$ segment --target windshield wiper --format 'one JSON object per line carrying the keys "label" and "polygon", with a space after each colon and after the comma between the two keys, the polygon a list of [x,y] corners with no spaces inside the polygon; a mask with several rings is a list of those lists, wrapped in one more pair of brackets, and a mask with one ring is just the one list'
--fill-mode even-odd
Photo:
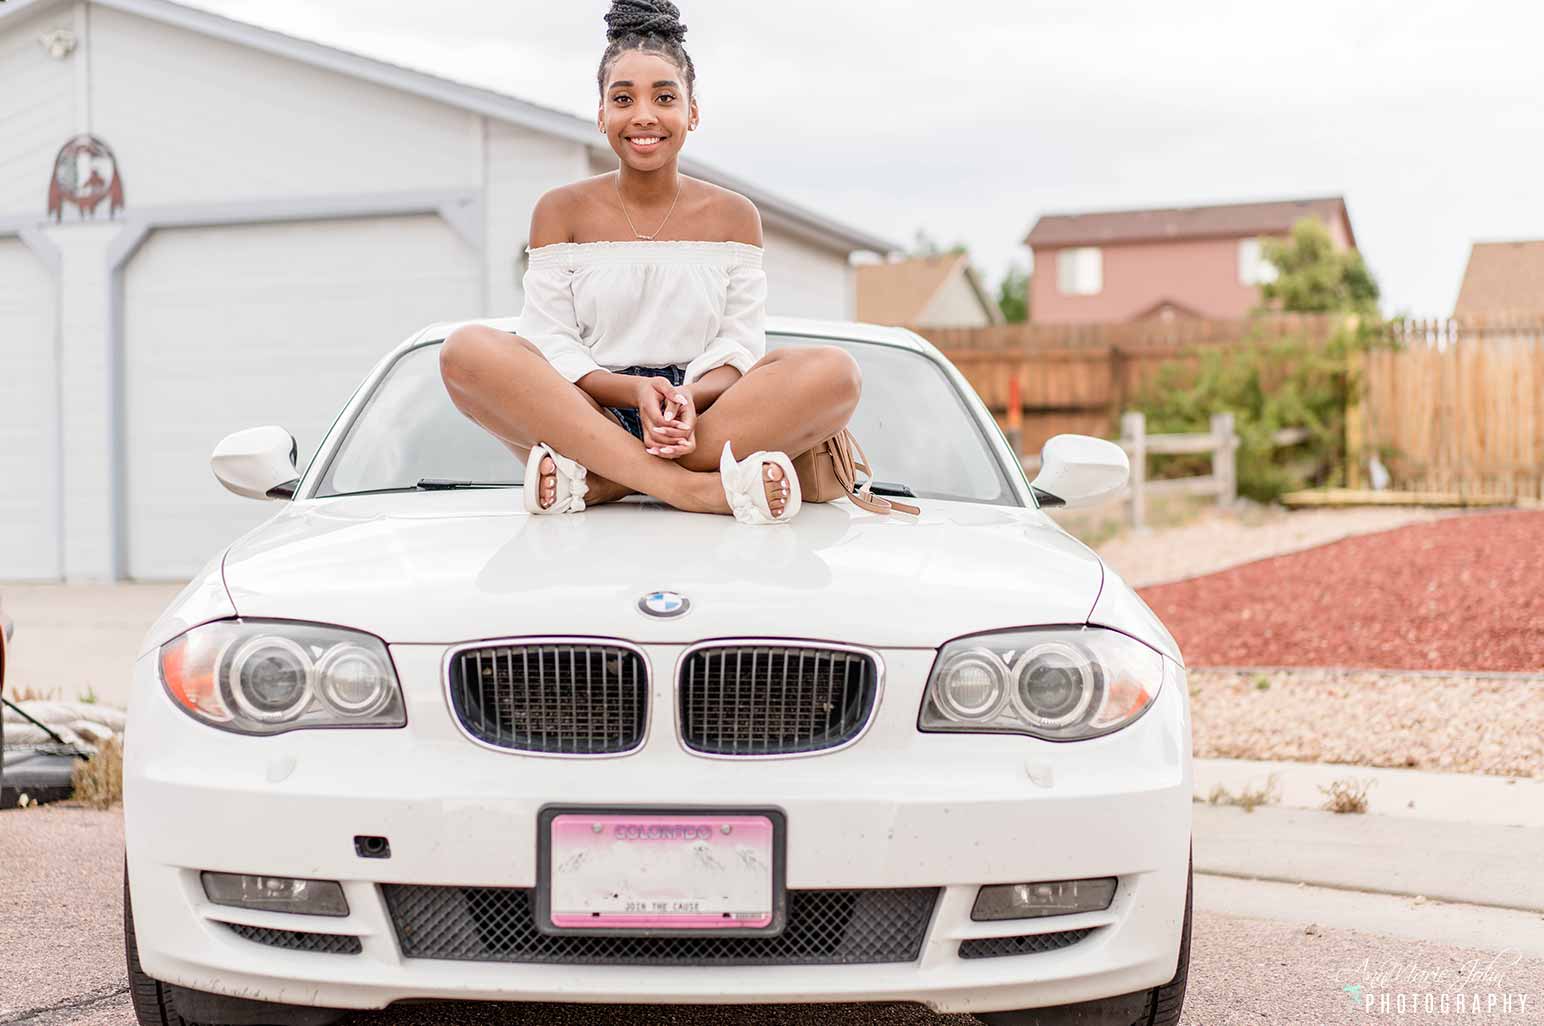
{"label": "windshield wiper", "polygon": [[916,497],[911,488],[905,484],[872,480],[870,489],[872,494],[885,496]]}
{"label": "windshield wiper", "polygon": [[418,481],[415,487],[419,490],[445,490],[511,487],[515,486],[516,482],[483,482],[464,480],[426,478]]}

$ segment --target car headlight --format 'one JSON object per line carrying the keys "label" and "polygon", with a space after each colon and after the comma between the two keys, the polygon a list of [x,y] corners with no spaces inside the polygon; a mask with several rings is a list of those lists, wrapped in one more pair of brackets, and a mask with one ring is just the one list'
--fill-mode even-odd
{"label": "car headlight", "polygon": [[1026,629],[966,637],[948,642],[939,653],[926,688],[919,726],[923,731],[996,732],[1024,734],[1050,740],[1079,740],[1115,731],[1137,719],[1155,700],[1164,672],[1162,655],[1144,644],[1114,630],[1087,627]]}
{"label": "car headlight", "polygon": [[402,727],[406,721],[400,687],[384,643],[369,634],[337,627],[286,621],[226,620],[197,626],[160,647],[159,668],[165,689],[179,707],[203,723],[238,733],[263,735],[314,727]]}

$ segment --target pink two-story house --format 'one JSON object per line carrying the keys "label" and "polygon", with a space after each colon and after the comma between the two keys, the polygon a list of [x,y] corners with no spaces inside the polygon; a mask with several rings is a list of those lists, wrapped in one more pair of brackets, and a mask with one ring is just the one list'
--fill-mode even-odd
{"label": "pink two-story house", "polygon": [[1274,268],[1261,256],[1261,239],[1287,236],[1297,220],[1313,216],[1324,223],[1337,247],[1354,249],[1356,244],[1345,203],[1341,197],[1176,208],[1044,215],[1024,240],[1034,253],[1034,270],[1030,285],[1030,318],[1037,323],[1083,323],[1183,317],[1226,319],[1244,316],[1259,303],[1259,285],[1274,276]]}

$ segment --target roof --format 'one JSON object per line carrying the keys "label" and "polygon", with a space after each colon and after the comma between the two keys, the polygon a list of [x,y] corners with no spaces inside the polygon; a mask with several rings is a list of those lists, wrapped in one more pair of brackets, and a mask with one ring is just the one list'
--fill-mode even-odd
{"label": "roof", "polygon": [[1288,232],[1302,217],[1316,216],[1329,225],[1338,217],[1344,218],[1349,234],[1350,224],[1343,198],[1338,196],[1235,204],[1043,215],[1024,241],[1033,249],[1188,238],[1240,237]]}
{"label": "roof", "polygon": [[[91,3],[371,82],[575,142],[592,151],[614,154],[588,120],[500,93],[265,28],[166,0],[90,0]],[[838,222],[703,163],[683,157],[678,167],[684,172],[741,193],[758,205],[765,221],[836,249],[890,252],[903,248],[888,240]],[[0,24],[75,2],[71,0],[0,0]]]}
{"label": "roof", "polygon": [[1484,315],[1544,315],[1544,240],[1475,243],[1472,247],[1454,313],[1454,317]]}
{"label": "roof", "polygon": [[859,320],[879,324],[903,325],[916,323],[937,294],[958,274],[963,274],[991,322],[996,320],[996,308],[984,290],[965,252],[951,252],[934,256],[892,262],[860,265],[857,269],[857,316]]}

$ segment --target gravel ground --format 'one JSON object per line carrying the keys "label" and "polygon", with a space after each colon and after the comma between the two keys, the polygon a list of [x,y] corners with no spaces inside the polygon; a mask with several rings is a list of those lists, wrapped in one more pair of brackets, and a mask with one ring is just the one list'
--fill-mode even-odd
{"label": "gravel ground", "polygon": [[112,1004],[125,987],[120,894],[123,853],[121,814],[55,806],[0,812],[0,1023],[26,1021],[50,1008],[87,1000]]}
{"label": "gravel ground", "polygon": [[1302,761],[1544,778],[1544,677],[1491,679],[1472,676],[1324,670],[1217,671],[1192,669],[1189,674],[1195,756],[1204,757]]}
{"label": "gravel ground", "polygon": [[1413,508],[1363,508],[1292,511],[1243,504],[1237,511],[1222,512],[1214,506],[1202,508],[1197,516],[1176,526],[1152,528],[1143,532],[1126,531],[1093,547],[1131,586],[1140,588],[1220,571],[1240,564],[1294,552],[1350,537],[1455,515],[1450,511]]}
{"label": "gravel ground", "polygon": [[1206,576],[1143,589],[1143,597],[1175,635],[1190,665],[1370,667],[1430,670],[1537,672],[1544,670],[1544,511],[1465,515],[1347,539],[1294,554],[1267,559]]}

